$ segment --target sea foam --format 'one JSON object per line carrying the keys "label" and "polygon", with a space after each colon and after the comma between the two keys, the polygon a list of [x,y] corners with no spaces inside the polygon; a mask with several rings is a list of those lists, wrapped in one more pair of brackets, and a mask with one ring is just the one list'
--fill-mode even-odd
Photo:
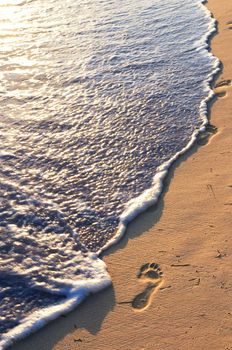
{"label": "sea foam", "polygon": [[[2,201],[1,216],[2,239],[1,246],[1,292],[6,301],[2,308],[2,334],[0,346],[4,348],[40,328],[49,321],[73,309],[89,295],[110,285],[111,281],[105,265],[99,257],[102,252],[122,237],[129,222],[146,209],[157,202],[170,166],[195,143],[200,134],[205,132],[207,124],[208,105],[213,96],[211,84],[221,65],[209,50],[209,41],[216,28],[216,22],[201,1],[155,1],[149,0],[145,3],[125,1],[121,10],[116,2],[102,4],[94,1],[88,4],[91,12],[87,13],[82,8],[87,0],[77,6],[73,1],[69,0],[69,7],[58,1],[47,4],[28,2],[18,3],[0,17],[0,28],[11,31],[12,19],[7,22],[7,13],[22,15],[15,17],[14,30],[11,34],[12,46],[4,46],[6,38],[2,38],[3,62],[6,68],[2,75],[1,104],[3,108],[1,122],[2,165],[0,183]],[[13,58],[33,53],[33,61],[29,68],[19,62],[25,62],[25,56],[15,62]],[[34,27],[29,30],[27,24],[33,18]],[[23,53],[18,42],[19,35],[23,44]],[[76,14],[70,23],[70,10]],[[14,304],[14,297],[19,301],[16,308]],[[9,51],[13,62],[8,62]],[[80,18],[80,13],[84,13],[86,17]]]}

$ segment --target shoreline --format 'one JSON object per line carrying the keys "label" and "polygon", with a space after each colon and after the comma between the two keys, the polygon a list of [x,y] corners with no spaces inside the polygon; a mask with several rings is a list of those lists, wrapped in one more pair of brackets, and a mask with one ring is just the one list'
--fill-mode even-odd
{"label": "shoreline", "polygon": [[[121,217],[124,218],[120,220],[118,228],[114,237],[104,246],[97,252],[98,255],[103,257],[104,255],[112,246],[117,245],[127,232],[128,225],[130,225],[136,218],[144,213],[149,208],[157,205],[163,192],[165,192],[165,184],[166,180],[169,176],[169,173],[173,166],[175,169],[176,162],[181,161],[183,155],[187,154],[196,144],[199,145],[206,143],[209,137],[216,132],[216,128],[210,124],[210,117],[211,107],[216,98],[216,94],[214,92],[214,85],[220,75],[222,70],[221,65],[221,61],[212,53],[211,46],[211,41],[213,40],[214,36],[218,34],[218,25],[217,21],[206,5],[208,0],[201,0],[201,4],[208,17],[212,20],[212,26],[208,33],[205,36],[205,42],[206,46],[205,49],[211,57],[211,54],[215,59],[215,66],[210,77],[205,82],[209,90],[208,96],[202,100],[199,108],[202,124],[199,130],[195,130],[186,146],[175,154],[167,161],[163,163],[157,168],[157,172],[153,177],[153,181],[152,186],[133,199],[131,204],[122,212]],[[135,205],[137,201],[139,204]],[[141,206],[141,202],[144,204]]]}
{"label": "shoreline", "polygon": [[[36,349],[44,350],[53,349],[57,350],[78,348],[85,349],[168,349],[199,349],[208,348],[218,350],[231,346],[232,340],[230,323],[232,315],[232,307],[230,307],[230,286],[232,289],[232,276],[230,272],[232,250],[227,243],[230,237],[231,194],[229,166],[230,162],[229,152],[230,140],[229,130],[231,126],[229,115],[232,110],[230,99],[231,95],[230,87],[223,85],[215,89],[220,98],[210,106],[210,120],[218,129],[218,133],[213,136],[205,146],[194,146],[176,161],[169,171],[164,190],[157,206],[149,208],[130,224],[123,239],[103,253],[103,259],[106,263],[113,281],[113,286],[89,298],[69,315],[60,318],[26,339],[21,341],[9,349],[19,350]],[[210,39],[212,52],[224,62],[223,71],[219,79],[223,81],[232,77],[231,58],[227,61],[228,56],[222,57],[222,51],[228,49],[232,33],[225,23],[232,21],[232,6],[223,0],[218,5],[216,0],[210,0],[208,6],[219,21],[219,34]],[[148,282],[136,277],[142,265],[153,262],[159,264],[164,272],[164,278],[159,274],[156,266],[152,265],[145,267],[145,273],[152,272],[156,279],[156,285],[152,291],[152,296],[145,293],[150,303],[143,311],[133,310],[129,303],[146,290]],[[224,50],[220,32],[226,31],[227,45],[224,37]],[[193,178],[191,186],[185,182],[187,178]],[[222,151],[224,159],[217,159]],[[225,14],[219,12],[219,7],[223,8]],[[225,311],[226,316],[221,317],[221,311]],[[223,229],[223,233],[219,233],[219,227]],[[157,291],[156,298],[152,298]],[[207,334],[210,338],[204,339]]]}

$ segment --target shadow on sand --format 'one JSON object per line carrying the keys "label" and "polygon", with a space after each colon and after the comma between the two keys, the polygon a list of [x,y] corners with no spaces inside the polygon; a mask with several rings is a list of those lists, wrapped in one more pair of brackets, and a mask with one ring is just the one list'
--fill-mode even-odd
{"label": "shadow on sand", "polygon": [[[18,342],[9,348],[9,350],[51,350],[59,340],[63,339],[67,334],[71,334],[78,329],[85,329],[92,334],[96,334],[101,329],[101,325],[106,315],[114,308],[115,302],[115,296],[113,287],[112,286],[100,292],[99,292],[88,298],[74,310],[67,315],[63,315],[57,319],[51,322],[43,328],[32,334],[28,337]],[[73,336],[74,340],[77,338]]]}

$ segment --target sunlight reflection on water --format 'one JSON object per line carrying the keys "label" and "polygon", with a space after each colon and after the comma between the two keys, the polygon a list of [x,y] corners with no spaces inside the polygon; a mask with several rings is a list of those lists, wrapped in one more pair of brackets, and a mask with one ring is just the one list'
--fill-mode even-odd
{"label": "sunlight reflection on water", "polygon": [[[206,17],[199,5],[199,0],[133,0],[90,0],[77,1],[71,0],[0,1],[0,161],[0,188],[1,204],[0,217],[1,239],[0,260],[6,274],[16,273],[23,290],[26,284],[29,291],[38,287],[55,288],[54,283],[59,290],[61,280],[68,278],[73,281],[79,278],[88,279],[94,276],[95,267],[86,259],[90,251],[97,252],[115,235],[121,215],[130,200],[138,196],[150,187],[158,167],[186,146],[195,130],[201,126],[200,103],[208,95],[209,89],[205,82],[212,73],[212,68],[215,61],[205,50],[205,43],[198,40],[208,31],[210,19]],[[12,320],[17,313],[14,309],[13,289],[6,295],[12,308]],[[28,307],[24,305],[18,312],[23,317]],[[46,303],[54,303],[54,298],[46,295]],[[41,307],[42,303],[31,307]],[[26,278],[21,278],[24,271]]]}

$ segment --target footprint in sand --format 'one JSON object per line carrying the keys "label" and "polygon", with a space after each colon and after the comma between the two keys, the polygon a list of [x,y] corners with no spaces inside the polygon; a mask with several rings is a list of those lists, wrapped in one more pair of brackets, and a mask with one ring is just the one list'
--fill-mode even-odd
{"label": "footprint in sand", "polygon": [[219,97],[225,97],[227,96],[227,92],[228,86],[229,88],[232,84],[232,81],[229,79],[225,80],[223,80],[216,84],[214,88],[214,90],[215,94]]}
{"label": "footprint in sand", "polygon": [[138,276],[137,276],[142,283],[146,284],[145,290],[134,298],[132,302],[132,307],[137,310],[143,310],[150,305],[152,298],[153,295],[158,291],[162,284],[163,280],[163,273],[159,265],[155,263],[148,263],[141,266]]}
{"label": "footprint in sand", "polygon": [[230,79],[225,79],[227,80],[223,80],[216,84],[215,87],[216,88],[230,86],[232,82]]}
{"label": "footprint in sand", "polygon": [[226,24],[228,25],[228,29],[231,30],[232,30],[232,21],[230,21]]}

